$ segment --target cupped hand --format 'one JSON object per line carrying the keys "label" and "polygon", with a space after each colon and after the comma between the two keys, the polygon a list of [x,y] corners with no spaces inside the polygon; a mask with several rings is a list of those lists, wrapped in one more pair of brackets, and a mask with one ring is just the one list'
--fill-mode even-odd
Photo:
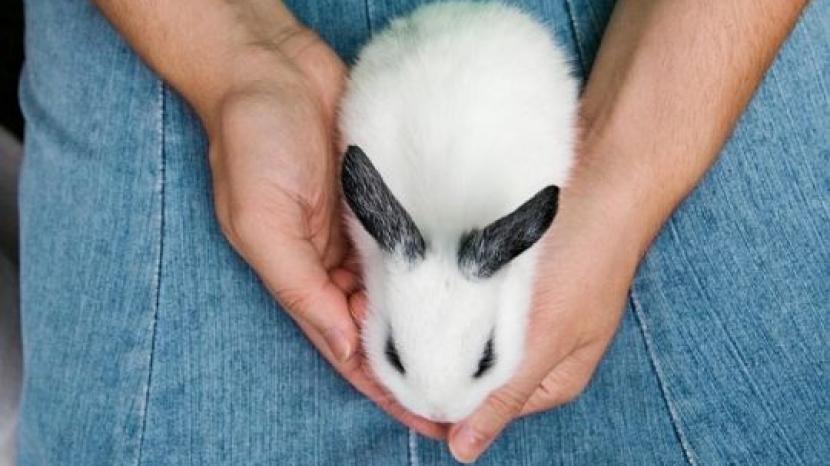
{"label": "cupped hand", "polygon": [[358,330],[348,308],[348,296],[358,283],[353,275],[341,266],[349,245],[343,236],[337,178],[339,158],[336,134],[336,107],[345,79],[345,67],[331,49],[311,31],[296,25],[284,31],[276,42],[247,62],[251,70],[248,77],[226,91],[211,118],[205,118],[210,142],[210,161],[213,179],[215,209],[221,229],[236,251],[252,266],[268,289],[335,369],[354,386],[403,423],[430,437],[443,437],[444,428],[408,413],[388,397],[365,371],[365,358],[360,354]]}
{"label": "cupped hand", "polygon": [[550,409],[574,399],[584,389],[612,338],[618,325],[637,263],[646,244],[635,227],[629,227],[636,216],[628,209],[623,196],[603,187],[602,183],[593,184],[576,176],[571,186],[562,191],[559,211],[550,230],[542,240],[533,305],[529,323],[525,357],[516,375],[504,386],[490,395],[478,409],[466,419],[451,427],[448,436],[450,450],[459,461],[471,462],[481,455],[503,429],[513,420],[521,416]]}

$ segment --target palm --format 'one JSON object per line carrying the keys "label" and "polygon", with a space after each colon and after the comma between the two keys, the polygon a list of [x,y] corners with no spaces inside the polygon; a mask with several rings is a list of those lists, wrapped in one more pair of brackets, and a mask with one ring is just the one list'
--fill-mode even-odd
{"label": "palm", "polygon": [[288,311],[311,341],[341,374],[360,391],[402,422],[430,436],[442,436],[443,428],[410,414],[391,400],[367,374],[363,356],[355,356],[342,363],[335,355],[321,328],[328,328],[337,320],[339,329],[348,328],[357,345],[356,327],[349,313],[348,298],[356,289],[358,281],[353,273],[341,267],[347,246],[342,229],[337,173],[340,151],[335,137],[336,107],[345,80],[345,68],[337,56],[312,33],[302,30],[284,40],[282,59],[289,62],[280,79],[272,83],[255,82],[224,102],[218,132],[211,137],[211,159],[217,215],[226,235],[235,248],[259,274],[268,288]]}
{"label": "palm", "polygon": [[561,199],[560,210],[549,232],[543,241],[527,338],[525,356],[517,373],[508,384],[491,394],[483,406],[459,424],[453,426],[449,434],[451,448],[458,459],[470,460],[478,456],[507,424],[518,416],[550,409],[575,398],[586,385],[613,336],[621,315],[638,257],[628,249],[617,247],[617,243],[607,241],[607,216],[596,222],[585,222],[586,215],[597,210],[592,204],[594,199],[575,188],[565,188]]}

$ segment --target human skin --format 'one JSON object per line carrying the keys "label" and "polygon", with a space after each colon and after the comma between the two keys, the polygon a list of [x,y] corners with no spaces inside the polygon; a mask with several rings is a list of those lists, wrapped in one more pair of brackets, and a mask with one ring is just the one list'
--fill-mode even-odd
{"label": "human skin", "polygon": [[517,375],[466,419],[451,428],[447,437],[454,457],[467,463],[478,457],[509,422],[519,416],[552,408],[575,398],[587,384],[617,328],[636,267],[658,230],[681,200],[691,191],[716,157],[806,2],[793,0],[758,1],[754,0],[624,0],[617,2],[582,99],[582,143],[572,182],[561,193],[560,210],[546,238],[539,269],[525,359]]}
{"label": "human skin", "polygon": [[229,242],[252,267],[269,290],[328,361],[350,383],[401,422],[427,436],[443,439],[447,428],[410,414],[385,393],[366,372],[364,358],[358,355],[359,335],[346,299],[359,283],[353,273],[342,267],[347,245],[342,235],[339,193],[336,177],[340,151],[335,140],[335,109],[344,83],[345,65],[315,33],[301,26],[281,2],[272,0],[248,0],[231,2],[224,0],[97,0],[97,5],[150,67],[179,92],[194,108],[207,132],[217,221]]}
{"label": "human skin", "polygon": [[574,398],[584,388],[616,330],[635,268],[659,228],[709,167],[806,2],[802,0],[732,0],[620,0],[616,6],[582,98],[580,150],[572,179],[561,194],[559,213],[543,242],[525,361],[516,376],[468,418],[449,428],[413,416],[391,400],[365,373],[365,361],[356,352],[360,340],[352,314],[363,313],[364,302],[355,275],[345,266],[346,244],[342,236],[336,178],[339,149],[335,133],[335,111],[346,69],[332,51],[312,32],[300,25],[278,0],[225,1],[221,0],[96,0],[99,7],[149,65],[194,107],[208,133],[217,218],[226,237],[337,371],[396,418],[427,436],[447,438],[455,458],[468,463],[478,457],[509,422],[524,414],[550,409]]}

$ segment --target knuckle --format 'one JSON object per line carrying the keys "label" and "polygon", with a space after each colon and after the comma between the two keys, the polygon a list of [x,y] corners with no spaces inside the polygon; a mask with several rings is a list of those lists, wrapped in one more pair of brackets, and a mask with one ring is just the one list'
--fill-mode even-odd
{"label": "knuckle", "polygon": [[561,377],[558,373],[553,372],[541,382],[539,389],[547,404],[551,407],[571,402],[578,398],[589,381],[575,378],[571,378]]}
{"label": "knuckle", "polygon": [[326,329],[322,327],[322,316],[314,310],[319,308],[318,303],[316,299],[314,290],[287,286],[280,284],[272,291],[281,306],[284,310],[296,318],[301,319],[316,328],[321,332],[325,332]]}
{"label": "knuckle", "polygon": [[300,318],[305,318],[305,310],[307,307],[307,303],[308,299],[301,293],[281,289],[275,291],[279,301],[283,308],[288,312]]}
{"label": "knuckle", "polygon": [[519,413],[524,405],[526,398],[520,391],[509,386],[506,386],[491,395],[489,399],[489,404],[496,415],[501,419],[507,420]]}

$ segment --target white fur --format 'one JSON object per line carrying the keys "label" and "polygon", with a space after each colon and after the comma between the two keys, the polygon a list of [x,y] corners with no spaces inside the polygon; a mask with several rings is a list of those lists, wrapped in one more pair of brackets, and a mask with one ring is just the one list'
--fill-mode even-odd
{"label": "white fur", "polygon": [[[375,36],[361,52],[343,102],[341,124],[346,143],[361,146],[397,198],[412,217],[429,245],[425,260],[412,265],[383,252],[352,215],[349,228],[362,260],[370,308],[363,327],[364,346],[374,373],[403,406],[424,417],[452,423],[466,416],[492,391],[508,381],[521,359],[537,248],[532,247],[490,278],[475,281],[465,277],[458,268],[456,256],[460,234],[505,216],[547,185],[563,186],[572,163],[578,88],[564,54],[554,43],[547,29],[527,14],[499,3],[448,2],[423,6],[409,16],[392,22],[389,28]],[[491,332],[495,335],[496,364],[480,379],[472,378]],[[407,373],[402,376],[384,358],[385,339],[390,328]]]}

